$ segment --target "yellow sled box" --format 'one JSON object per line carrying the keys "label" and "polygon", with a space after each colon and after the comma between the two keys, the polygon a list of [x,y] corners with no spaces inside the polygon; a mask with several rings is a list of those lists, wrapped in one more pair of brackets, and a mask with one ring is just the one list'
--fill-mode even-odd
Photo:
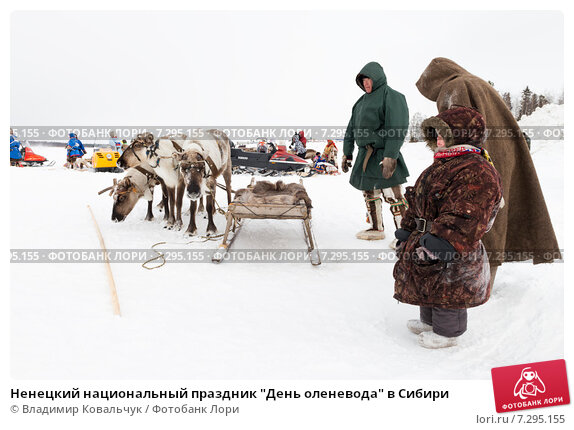
{"label": "yellow sled box", "polygon": [[102,148],[95,151],[92,156],[92,167],[96,170],[112,170],[116,169],[117,165],[117,161],[120,157],[120,153],[114,150],[105,148]]}

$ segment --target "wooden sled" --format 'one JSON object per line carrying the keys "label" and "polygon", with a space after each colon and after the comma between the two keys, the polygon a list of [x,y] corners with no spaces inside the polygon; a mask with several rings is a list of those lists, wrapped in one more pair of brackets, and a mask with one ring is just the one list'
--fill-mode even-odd
{"label": "wooden sled", "polygon": [[[316,247],[316,242],[311,227],[311,212],[302,201],[296,204],[291,205],[287,204],[265,203],[249,204],[238,201],[233,201],[229,206],[226,215],[226,226],[222,242],[212,259],[213,262],[219,263],[225,259],[225,255],[232,245],[240,230],[241,226],[240,221],[243,219],[298,219],[302,220],[304,234],[310,261],[312,265],[316,266],[321,264],[320,255]],[[250,187],[254,185],[255,178],[252,178]],[[231,232],[233,232],[231,238],[229,237]]]}

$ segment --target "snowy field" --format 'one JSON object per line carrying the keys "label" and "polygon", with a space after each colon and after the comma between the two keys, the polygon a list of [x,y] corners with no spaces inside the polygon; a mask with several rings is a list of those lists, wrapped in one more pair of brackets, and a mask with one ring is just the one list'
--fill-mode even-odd
{"label": "snowy field", "polygon": [[[530,263],[504,264],[499,270],[492,297],[485,305],[469,310],[469,329],[455,348],[434,351],[421,348],[405,326],[407,319],[418,317],[418,308],[393,300],[393,263],[355,264],[331,263],[313,267],[309,264],[168,263],[157,270],[146,270],[139,264],[112,264],[123,317],[113,317],[104,264],[11,264],[11,344],[12,374],[15,378],[72,379],[489,379],[491,367],[555,359],[563,357],[563,263],[535,266]],[[110,221],[112,201],[108,195],[96,195],[122,174],[69,171],[61,167],[65,159],[64,149],[37,147],[35,151],[57,161],[52,168],[11,168],[11,248],[100,248],[87,205],[92,207],[109,248],[149,249],[154,242],[167,241],[171,248],[198,249],[215,248],[219,242],[191,243],[182,231],[164,230],[160,212],[155,211],[156,221],[144,222],[146,204],[141,200],[123,224]],[[355,240],[355,232],[366,228],[363,195],[348,184],[348,174],[337,176],[314,176],[303,181],[313,202],[313,228],[320,249],[387,249],[394,229],[390,212],[385,208],[383,221],[389,232],[385,241],[372,243]],[[532,153],[560,246],[563,247],[563,141],[533,141]],[[240,249],[265,248],[305,248],[300,222],[253,220],[245,224],[233,247]],[[408,186],[413,184],[420,172],[432,162],[432,154],[420,143],[406,143],[402,151],[411,173]],[[562,107],[554,107],[536,125],[563,124]],[[233,175],[234,190],[249,184],[250,175]],[[222,214],[214,219],[221,233],[225,225]],[[207,220],[199,217],[199,233],[204,235]],[[225,207],[224,193],[217,194],[219,202]],[[286,177],[284,181],[296,181],[298,177]]]}

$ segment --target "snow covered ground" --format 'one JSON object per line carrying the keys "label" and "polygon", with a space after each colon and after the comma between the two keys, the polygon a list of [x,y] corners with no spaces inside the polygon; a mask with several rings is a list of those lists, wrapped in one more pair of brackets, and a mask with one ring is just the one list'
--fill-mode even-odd
{"label": "snow covered ground", "polygon": [[[393,301],[392,264],[385,262],[366,264],[330,263],[313,268],[309,263],[245,264],[227,263],[168,264],[156,270],[146,270],[139,264],[113,264],[123,317],[113,317],[104,264],[11,264],[11,341],[12,375],[17,378],[64,379],[347,379],[490,379],[490,367],[561,358],[563,354],[563,264],[539,265],[520,263],[502,265],[489,303],[469,311],[469,330],[453,349],[432,351],[420,348],[404,322],[418,316],[418,308]],[[99,249],[98,240],[86,204],[92,207],[109,248],[147,249],[156,242],[168,241],[171,248],[200,249],[217,247],[218,242],[184,244],[190,240],[182,232],[164,230],[159,212],[154,222],[144,222],[146,203],[140,202],[123,224],[110,222],[112,199],[96,192],[110,185],[117,174],[70,171],[63,168],[64,149],[36,147],[37,152],[58,161],[53,168],[11,168],[11,248]],[[365,211],[361,193],[348,184],[348,175],[311,177],[303,180],[313,201],[313,228],[320,249],[386,249],[391,239],[392,219],[387,209],[384,215],[389,237],[381,243],[365,243],[354,238],[356,231],[365,228]],[[559,242],[563,247],[563,141],[533,141],[532,153]],[[263,248],[304,248],[302,228],[298,222],[253,220],[245,224],[233,247],[240,249]],[[407,143],[402,150],[411,172],[410,185],[433,158],[423,143]],[[562,108],[553,106],[537,125],[553,125]],[[233,175],[233,188],[246,186],[251,176]],[[221,232],[224,227],[224,217],[217,214],[216,223]],[[199,233],[205,233],[206,219],[199,218]]]}

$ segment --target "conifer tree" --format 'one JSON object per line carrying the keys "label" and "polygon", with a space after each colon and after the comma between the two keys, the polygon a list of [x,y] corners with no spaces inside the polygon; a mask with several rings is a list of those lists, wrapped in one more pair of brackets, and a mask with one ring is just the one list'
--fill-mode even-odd
{"label": "conifer tree", "polygon": [[538,107],[539,101],[539,96],[535,93],[533,93],[531,97],[531,100],[529,112],[527,115],[529,115],[533,113]]}
{"label": "conifer tree", "polygon": [[505,92],[504,94],[503,92],[502,98],[505,104],[508,108],[508,109],[512,111],[512,105],[511,96],[509,92]]}
{"label": "conifer tree", "polygon": [[525,115],[529,115],[531,112],[531,101],[532,93],[528,86],[522,91],[522,95],[520,104],[520,108],[518,114],[517,120],[519,120]]}
{"label": "conifer tree", "polygon": [[422,134],[421,125],[424,119],[423,115],[419,112],[415,112],[411,118],[409,129],[409,142],[416,142],[423,141],[424,137]]}

